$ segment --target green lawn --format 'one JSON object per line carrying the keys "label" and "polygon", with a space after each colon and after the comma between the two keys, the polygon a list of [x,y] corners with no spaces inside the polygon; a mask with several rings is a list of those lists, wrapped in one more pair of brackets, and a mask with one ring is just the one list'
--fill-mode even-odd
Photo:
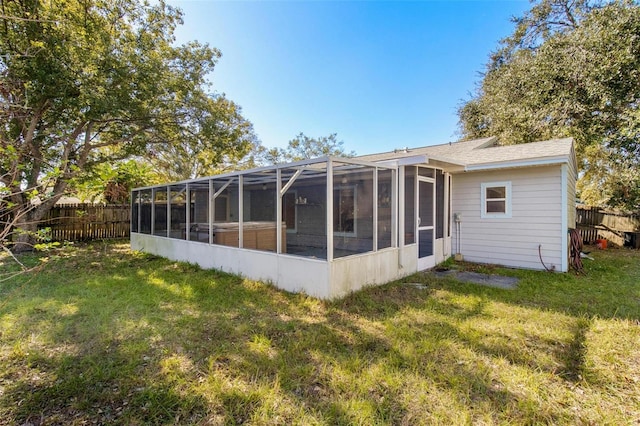
{"label": "green lawn", "polygon": [[[0,283],[0,424],[364,424],[635,424],[640,421],[640,251],[614,250],[594,252],[595,261],[586,260],[586,276],[480,267],[466,264],[453,266],[520,277],[518,290],[499,290],[419,274],[330,303],[285,293],[263,284],[130,251],[124,243],[98,243],[48,255],[44,269]],[[0,275],[14,268],[11,258],[0,258]],[[42,261],[33,255],[21,258],[30,265]],[[425,283],[423,289],[402,283]]]}

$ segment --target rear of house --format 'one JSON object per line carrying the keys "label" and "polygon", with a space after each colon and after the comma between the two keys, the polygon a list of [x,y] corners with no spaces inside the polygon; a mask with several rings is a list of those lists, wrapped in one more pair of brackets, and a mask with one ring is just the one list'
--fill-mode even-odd
{"label": "rear of house", "polygon": [[539,270],[545,269],[566,272],[568,268],[568,230],[575,228],[575,186],[577,175],[576,159],[572,139],[559,139],[519,145],[500,146],[495,138],[477,140],[392,152],[361,157],[368,160],[407,162],[411,159],[440,167],[450,181],[450,207],[447,211],[447,219],[451,224],[451,251],[444,249],[443,255],[459,254],[468,261]]}
{"label": "rear of house", "polygon": [[494,138],[482,139],[364,156],[353,159],[329,157],[133,190],[132,247],[178,260],[184,260],[266,281],[289,291],[302,291],[321,298],[336,298],[368,285],[380,284],[436,265],[455,253],[470,261],[524,268],[568,270],[568,229],[574,227],[575,156],[571,139],[554,140],[515,146],[499,146]]}
{"label": "rear of house", "polygon": [[562,168],[557,166],[542,166],[517,169],[462,173],[454,176],[454,194],[452,202],[453,209],[461,220],[454,230],[454,239],[459,245],[455,251],[463,254],[465,259],[472,262],[489,263],[521,268],[538,269],[547,268],[562,271],[567,271],[567,229],[568,223],[566,205],[561,202],[563,193]]}

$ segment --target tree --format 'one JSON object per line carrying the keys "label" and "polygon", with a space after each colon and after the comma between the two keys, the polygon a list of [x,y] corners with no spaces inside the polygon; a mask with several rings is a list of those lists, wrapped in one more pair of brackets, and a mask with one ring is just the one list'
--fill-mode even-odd
{"label": "tree", "polygon": [[353,151],[348,152],[344,150],[344,141],[338,141],[336,132],[327,136],[315,138],[308,137],[301,132],[293,139],[288,142],[287,148],[261,148],[259,155],[264,163],[271,164],[275,164],[285,162],[297,161],[324,156],[331,156],[352,157],[356,155]]}
{"label": "tree", "polygon": [[[216,146],[204,145],[199,135],[195,137],[188,135],[179,143],[169,142],[157,144],[150,149],[149,160],[161,180],[168,181],[176,181],[222,173],[235,169],[242,168],[243,161],[250,160],[251,149],[257,142],[257,138],[254,133],[252,124],[241,115],[241,108],[224,96],[218,95],[206,100],[213,119],[209,121],[215,125],[206,130],[206,137],[215,142]],[[201,126],[208,126],[205,122]]]}
{"label": "tree", "polygon": [[[73,2],[41,0],[18,1],[0,0],[0,185],[4,188],[1,197],[19,212],[17,226],[26,231],[17,241],[16,249],[26,248],[29,242],[27,237],[50,207],[63,195],[71,179],[85,173],[89,173],[98,165],[162,150],[185,144],[187,155],[197,152],[213,152],[218,156],[241,149],[246,143],[243,131],[247,126],[232,101],[208,95],[207,73],[212,72],[220,54],[218,50],[197,42],[175,47],[174,29],[182,23],[181,12],[161,0],[152,4],[129,0],[89,0]],[[33,201],[35,193],[40,202],[37,206]]]}
{"label": "tree", "polygon": [[[16,195],[10,189],[5,186],[0,185],[0,251],[12,256],[13,258],[20,267],[20,271],[16,273],[12,272],[0,273],[0,282],[9,279],[18,274],[25,272],[29,269],[20,262],[11,252],[5,243],[11,240],[14,233],[17,233],[16,229],[16,225],[32,209],[36,207],[35,199],[37,194],[31,191],[20,190],[22,196],[31,202],[26,208],[21,208],[11,201]],[[5,151],[4,155],[11,155],[11,153]]]}
{"label": "tree", "polygon": [[68,186],[67,193],[74,195],[84,201],[123,204],[130,202],[130,193],[133,188],[160,183],[162,180],[149,163],[139,159],[124,160],[116,163],[104,163],[97,165],[90,172],[73,179]]}
{"label": "tree", "polygon": [[502,41],[497,51],[492,55],[477,93],[459,108],[460,127],[463,137],[498,136],[503,143],[510,144],[570,136],[574,138],[581,171],[578,185],[583,200],[594,205],[606,204],[617,207],[636,208],[640,205],[640,111],[640,7],[633,1],[542,0],[534,5],[524,16],[515,20],[516,28],[512,36]]}

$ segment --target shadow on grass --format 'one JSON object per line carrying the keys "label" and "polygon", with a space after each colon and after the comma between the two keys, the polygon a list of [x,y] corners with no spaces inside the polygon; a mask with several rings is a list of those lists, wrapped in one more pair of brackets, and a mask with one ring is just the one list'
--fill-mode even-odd
{"label": "shadow on grass", "polygon": [[[509,343],[509,335],[495,330],[476,336],[475,331],[461,328],[462,323],[491,319],[486,308],[492,300],[528,307],[535,306],[572,314],[585,313],[573,305],[563,305],[553,297],[533,300],[535,279],[525,280],[525,288],[512,293],[413,276],[428,285],[427,291],[397,283],[369,289],[334,302],[323,302],[301,295],[292,295],[233,276],[147,256],[132,255],[109,249],[94,263],[77,259],[36,277],[34,283],[0,307],[0,318],[10,326],[0,337],[4,370],[0,375],[0,424],[113,423],[127,424],[200,423],[228,424],[257,423],[323,423],[328,424],[425,422],[463,411],[473,421],[473,407],[485,406],[498,423],[514,419],[498,415],[508,406],[529,423],[567,422],[567,414],[544,407],[538,399],[514,392],[504,385],[492,367],[469,359],[469,351],[536,370],[547,370],[574,382],[579,379],[584,363],[584,340],[591,322],[588,316],[576,322],[570,344],[562,346],[538,336],[526,336],[533,349],[527,353]],[[474,297],[466,306],[436,296],[435,292],[442,290]],[[561,367],[545,366],[536,357],[545,350]],[[581,278],[571,276],[552,289],[559,294]],[[602,314],[602,308],[591,307],[591,315]]]}
{"label": "shadow on grass", "polygon": [[180,419],[190,423],[202,419],[207,407],[203,396],[178,393],[170,383],[161,380],[152,382],[136,376],[136,371],[129,357],[117,352],[78,356],[44,357],[40,355],[29,356],[27,365],[23,367],[24,377],[13,380],[13,384],[7,387],[1,400],[3,406],[14,406],[13,410],[0,423],[13,424],[72,424],[95,423],[128,423],[134,418],[145,423],[158,424],[172,423]]}
{"label": "shadow on grass", "polygon": [[586,336],[594,320],[586,318],[579,318],[576,322],[573,332],[572,338],[564,354],[564,368],[558,374],[568,380],[574,382],[578,382],[582,380],[585,367],[586,351]]}

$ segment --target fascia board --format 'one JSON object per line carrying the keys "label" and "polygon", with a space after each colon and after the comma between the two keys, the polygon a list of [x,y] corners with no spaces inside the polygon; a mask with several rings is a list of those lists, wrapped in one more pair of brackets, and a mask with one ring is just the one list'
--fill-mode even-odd
{"label": "fascia board", "polygon": [[412,155],[414,156],[409,156],[383,160],[375,162],[376,165],[381,166],[392,168],[396,168],[400,166],[416,165],[420,164],[424,164],[428,163],[428,159],[427,155]]}
{"label": "fascia board", "polygon": [[553,157],[523,160],[483,163],[470,165],[465,166],[464,171],[472,171],[491,170],[509,168],[527,167],[560,164],[565,164],[569,162],[569,159],[565,156],[557,156]]}
{"label": "fascia board", "polygon": [[446,163],[457,166],[465,166],[468,164],[463,162],[455,160],[450,159],[446,157],[434,156],[428,156],[428,160],[438,161],[439,162]]}
{"label": "fascia board", "polygon": [[411,156],[399,158],[394,161],[397,161],[397,166],[404,166],[413,165],[424,164],[428,163],[429,160],[427,155],[414,155],[416,156]]}
{"label": "fascia board", "polygon": [[445,157],[435,156],[431,156],[427,154],[418,155],[399,158],[377,162],[376,164],[381,165],[385,165],[391,167],[407,166],[425,164],[429,164],[433,161],[435,161],[456,166],[462,167],[466,166],[466,163],[454,160],[449,159]]}

